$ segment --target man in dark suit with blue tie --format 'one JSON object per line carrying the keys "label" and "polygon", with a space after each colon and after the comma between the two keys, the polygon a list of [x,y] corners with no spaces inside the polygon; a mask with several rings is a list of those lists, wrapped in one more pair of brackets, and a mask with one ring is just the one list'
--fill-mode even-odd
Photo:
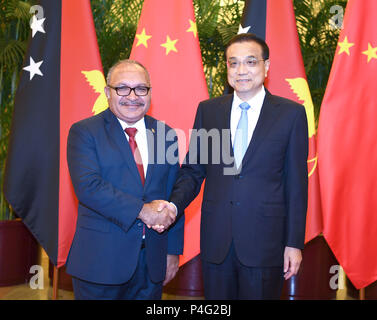
{"label": "man in dark suit with blue tie", "polygon": [[180,213],[199,193],[203,180],[206,178],[202,205],[200,242],[205,298],[210,299],[279,299],[284,281],[297,273],[302,259],[301,251],[303,247],[307,206],[307,180],[308,132],[305,108],[295,102],[270,94],[263,85],[270,66],[268,45],[253,34],[240,34],[231,39],[225,51],[229,85],[234,88],[234,93],[202,102],[198,105],[189,151],[181,168],[170,199]]}
{"label": "man in dark suit with blue tie", "polygon": [[73,276],[73,286],[76,299],[161,299],[163,283],[170,281],[178,270],[178,256],[183,251],[183,232],[184,218],[176,219],[176,214],[166,209],[158,209],[159,203],[156,199],[168,200],[179,169],[178,155],[173,159],[161,159],[161,150],[165,150],[177,143],[176,139],[166,139],[171,128],[151,117],[146,115],[151,103],[151,91],[149,75],[145,67],[136,61],[124,60],[114,65],[109,71],[105,91],[110,108],[97,115],[74,124],[70,129],[67,154],[70,173],[75,192],[79,201],[76,231],[67,261],[67,272]]}

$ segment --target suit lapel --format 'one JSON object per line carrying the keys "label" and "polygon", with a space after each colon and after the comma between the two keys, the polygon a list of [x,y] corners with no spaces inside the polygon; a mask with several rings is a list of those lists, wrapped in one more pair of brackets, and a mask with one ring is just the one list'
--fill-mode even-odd
{"label": "suit lapel", "polygon": [[274,102],[273,96],[266,90],[266,95],[264,100],[259,118],[251,140],[247,149],[245,155],[243,159],[243,166],[247,164],[252,156],[256,151],[258,147],[263,141],[265,137],[274,123],[275,119],[278,114],[275,109],[277,105]]}
{"label": "suit lapel", "polygon": [[119,149],[125,160],[125,162],[134,176],[135,179],[140,185],[142,187],[140,176],[131,149],[124,132],[123,133],[122,127],[118,120],[109,108],[105,112],[105,120],[107,129],[109,133],[109,137],[113,140],[115,144]]}
{"label": "suit lapel", "polygon": [[[233,94],[229,94],[225,96],[224,97],[220,104],[220,108],[222,108],[221,112],[217,113],[220,118],[219,119],[219,130],[226,129],[229,134],[229,139],[228,143],[229,147],[229,153],[231,157],[235,156],[233,154],[232,139],[230,132],[230,123],[231,111],[233,99]],[[223,147],[227,147],[225,144]]]}
{"label": "suit lapel", "polygon": [[220,107],[223,109],[222,112],[218,112],[217,115],[219,115],[220,127],[220,128],[225,129],[230,129],[230,122],[231,110],[233,99],[233,95],[225,95],[220,104]]}

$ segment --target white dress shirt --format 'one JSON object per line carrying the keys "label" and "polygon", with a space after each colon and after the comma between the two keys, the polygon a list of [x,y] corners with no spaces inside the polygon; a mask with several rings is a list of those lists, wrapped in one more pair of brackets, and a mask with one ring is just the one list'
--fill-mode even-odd
{"label": "white dress shirt", "polygon": [[235,91],[231,109],[230,124],[231,135],[232,141],[232,146],[234,146],[235,133],[237,128],[238,123],[240,119],[242,110],[239,106],[241,103],[246,102],[250,105],[250,107],[247,112],[248,118],[248,145],[249,145],[259,117],[265,96],[265,90],[263,86],[262,86],[261,90],[252,98],[248,101],[244,101],[239,98]]}
{"label": "white dress shirt", "polygon": [[[144,117],[138,121],[134,124],[133,125],[129,125],[124,121],[118,118],[119,121],[122,127],[123,131],[127,128],[131,127],[137,129],[137,132],[135,136],[135,140],[136,142],[141,155],[143,164],[144,172],[144,177],[146,177],[148,165],[148,150],[147,137],[145,124]],[[126,136],[127,140],[129,140],[129,136],[124,132],[125,136]]]}
{"label": "white dress shirt", "polygon": [[[137,129],[137,134],[136,132],[135,139],[137,144],[141,155],[143,164],[144,172],[145,177],[146,177],[148,165],[148,151],[147,136],[144,118],[140,119],[139,121],[132,125],[129,125],[124,121],[118,118],[117,118],[119,121],[122,127],[123,131],[127,128],[132,127]],[[175,214],[177,215],[178,213],[176,205],[174,203],[170,202],[174,207],[175,209]],[[128,135],[124,132],[128,141],[129,141],[129,139]],[[145,236],[142,237],[145,238]]]}

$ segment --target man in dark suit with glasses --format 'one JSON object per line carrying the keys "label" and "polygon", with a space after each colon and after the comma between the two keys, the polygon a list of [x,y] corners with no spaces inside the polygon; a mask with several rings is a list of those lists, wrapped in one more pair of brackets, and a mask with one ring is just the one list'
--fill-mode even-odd
{"label": "man in dark suit with glasses", "polygon": [[[166,140],[166,135],[171,129],[164,124],[151,117],[146,115],[151,103],[151,90],[149,74],[140,63],[130,60],[123,60],[114,65],[109,71],[105,91],[110,108],[97,115],[74,124],[71,128],[68,139],[68,163],[74,189],[79,201],[76,231],[67,261],[67,272],[73,276],[73,286],[76,299],[161,299],[163,283],[170,281],[178,271],[178,256],[183,251],[183,218],[177,219],[176,214],[166,209],[159,210],[157,199],[168,200],[179,169],[178,156],[173,159],[157,159],[156,150],[166,150],[177,141]],[[156,138],[162,135],[165,139]]]}
{"label": "man in dark suit with glasses", "polygon": [[[202,202],[200,243],[205,297],[209,299],[279,299],[284,279],[288,279],[297,273],[302,259],[301,250],[304,245],[305,226],[307,206],[307,180],[308,132],[305,108],[297,103],[271,94],[263,87],[270,65],[268,45],[263,40],[251,34],[240,34],[231,39],[225,50],[228,80],[235,93],[201,102],[198,107],[193,130],[199,133],[191,136],[189,152],[181,169],[170,199],[180,213],[199,193],[202,183],[206,179]],[[208,139],[208,132],[218,131],[219,139]],[[230,163],[224,157],[227,153],[235,160]]]}

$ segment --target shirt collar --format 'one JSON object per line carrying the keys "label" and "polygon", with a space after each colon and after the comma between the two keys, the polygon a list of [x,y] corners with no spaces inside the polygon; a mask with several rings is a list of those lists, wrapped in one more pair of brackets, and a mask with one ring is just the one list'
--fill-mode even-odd
{"label": "shirt collar", "polygon": [[[262,86],[262,88],[258,91],[256,95],[250,99],[246,101],[250,106],[252,108],[249,110],[260,110],[262,107],[266,92],[264,86]],[[246,102],[240,99],[235,91],[234,93],[233,106],[237,106],[238,107],[241,103]]]}
{"label": "shirt collar", "polygon": [[135,128],[139,131],[137,132],[142,132],[146,130],[144,117],[143,117],[135,123],[131,125],[127,124],[124,120],[117,118],[121,125],[124,132],[125,129],[130,127]]}

